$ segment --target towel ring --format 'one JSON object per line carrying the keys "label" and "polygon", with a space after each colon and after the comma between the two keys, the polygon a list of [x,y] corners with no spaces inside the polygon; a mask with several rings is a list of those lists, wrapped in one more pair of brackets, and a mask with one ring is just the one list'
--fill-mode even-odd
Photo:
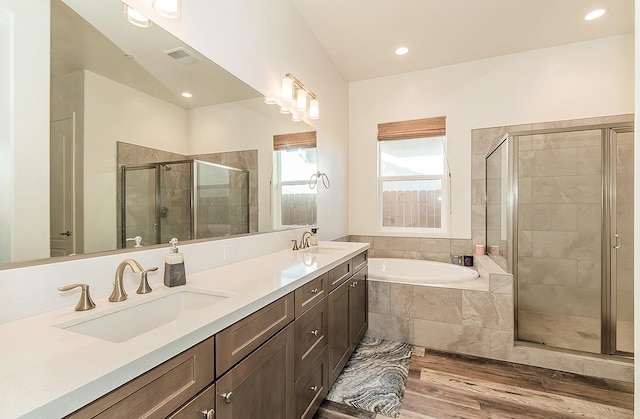
{"label": "towel ring", "polygon": [[310,178],[309,183],[309,187],[310,189],[314,189],[318,183],[319,180],[321,179],[323,185],[328,189],[330,188],[330,182],[328,177],[325,173],[321,172],[317,171],[319,172],[313,174]]}

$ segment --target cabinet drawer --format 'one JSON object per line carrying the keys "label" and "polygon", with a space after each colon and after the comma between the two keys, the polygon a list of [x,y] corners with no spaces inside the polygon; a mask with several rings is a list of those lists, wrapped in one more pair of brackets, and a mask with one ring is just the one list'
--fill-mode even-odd
{"label": "cabinet drawer", "polygon": [[329,271],[329,293],[353,274],[351,260],[350,260],[338,266]]}
{"label": "cabinet drawer", "polygon": [[216,383],[216,419],[254,419],[265,418],[290,419],[294,417],[295,409],[294,390],[294,326],[290,324],[226,373]]}
{"label": "cabinet drawer", "polygon": [[134,379],[115,390],[70,415],[69,418],[84,418],[88,417],[111,418],[140,417],[155,418],[164,418],[187,401],[212,382],[214,377],[214,341],[212,337],[193,347]]}
{"label": "cabinet drawer", "polygon": [[328,300],[324,299],[309,310],[300,317],[295,320],[295,374],[296,380],[308,369],[313,361],[324,349],[327,344],[328,320]]}
{"label": "cabinet drawer", "polygon": [[297,318],[299,316],[327,295],[327,284],[329,275],[326,273],[295,290],[295,314]]}
{"label": "cabinet drawer", "polygon": [[294,319],[294,296],[292,292],[285,296],[239,321],[215,335],[216,347],[216,377],[220,376],[270,338]]}
{"label": "cabinet drawer", "polygon": [[356,272],[363,268],[363,267],[367,265],[368,259],[368,252],[366,251],[356,256],[352,259],[353,272]]}
{"label": "cabinet drawer", "polygon": [[206,419],[215,417],[215,413],[214,409],[215,403],[215,384],[213,384],[204,390],[197,396],[195,398],[172,414],[168,419],[183,419],[202,418]]}
{"label": "cabinet drawer", "polygon": [[312,419],[314,415],[328,392],[328,375],[327,352],[325,348],[313,362],[303,376],[297,381],[295,389],[296,419]]}

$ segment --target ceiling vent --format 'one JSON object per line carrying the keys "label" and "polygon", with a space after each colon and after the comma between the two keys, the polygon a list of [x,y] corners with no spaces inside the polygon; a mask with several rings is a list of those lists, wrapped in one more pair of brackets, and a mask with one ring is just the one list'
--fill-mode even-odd
{"label": "ceiling vent", "polygon": [[180,47],[163,51],[163,53],[169,56],[177,61],[182,64],[187,65],[195,63],[203,62],[204,60],[198,56],[193,52],[186,49],[186,48]]}

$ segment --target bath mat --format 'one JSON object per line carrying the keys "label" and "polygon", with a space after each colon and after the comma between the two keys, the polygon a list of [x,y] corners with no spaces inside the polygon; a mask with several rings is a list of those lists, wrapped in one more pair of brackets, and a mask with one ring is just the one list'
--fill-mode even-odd
{"label": "bath mat", "polygon": [[399,417],[406,383],[413,345],[365,336],[357,347],[325,399],[348,405],[363,410],[382,414],[389,417]]}

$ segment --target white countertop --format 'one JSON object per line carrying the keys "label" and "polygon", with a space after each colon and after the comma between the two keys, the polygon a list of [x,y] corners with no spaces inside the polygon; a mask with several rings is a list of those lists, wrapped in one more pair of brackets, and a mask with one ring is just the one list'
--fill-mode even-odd
{"label": "white countertop", "polygon": [[[0,418],[31,417],[63,417],[238,321],[368,248],[368,243],[321,242],[320,247],[337,249],[325,254],[285,250],[187,276],[187,286],[170,288],[157,284],[151,294],[139,295],[134,290],[127,290],[129,297],[127,301],[112,304],[105,298],[95,300],[96,308],[86,312],[75,312],[72,306],[0,325],[0,368],[2,379],[0,386]],[[66,330],[55,326],[83,319],[93,318],[152,299],[179,292],[183,290],[200,290],[227,296],[225,300],[182,317],[177,320],[120,343],[115,343]]]}

